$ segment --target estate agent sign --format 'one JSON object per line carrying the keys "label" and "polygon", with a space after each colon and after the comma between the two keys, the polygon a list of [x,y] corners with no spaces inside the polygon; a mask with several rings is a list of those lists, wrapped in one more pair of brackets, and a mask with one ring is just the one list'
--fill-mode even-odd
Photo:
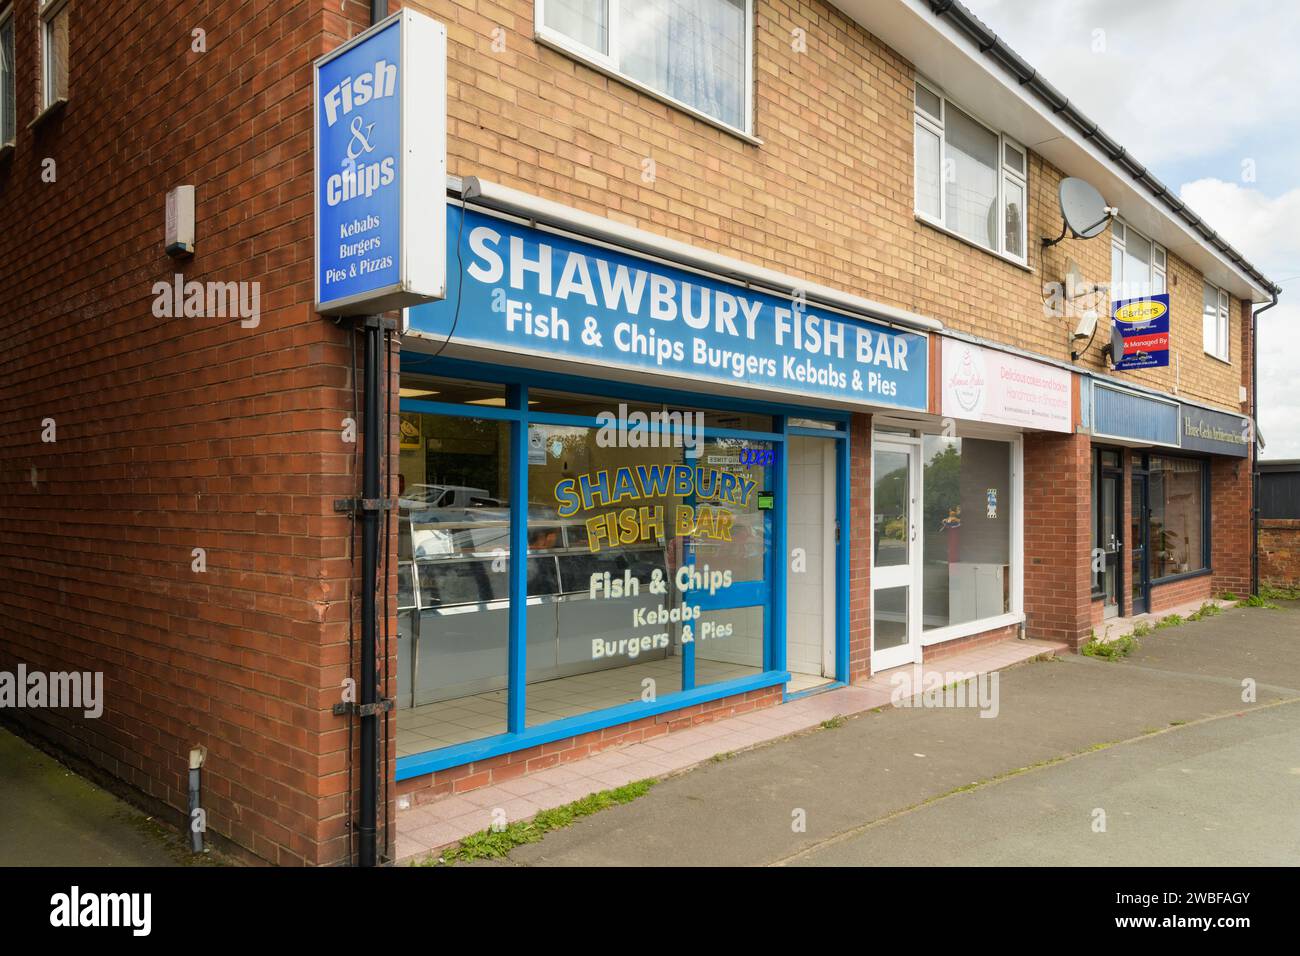
{"label": "estate agent sign", "polygon": [[441,298],[445,293],[445,219],[446,27],[409,8],[396,13],[320,59],[314,66],[316,311],[327,314],[381,312]]}
{"label": "estate agent sign", "polygon": [[1154,295],[1115,302],[1112,311],[1113,327],[1122,343],[1122,351],[1117,347],[1112,358],[1115,370],[1120,371],[1169,366],[1170,331],[1169,298],[1168,292]]}

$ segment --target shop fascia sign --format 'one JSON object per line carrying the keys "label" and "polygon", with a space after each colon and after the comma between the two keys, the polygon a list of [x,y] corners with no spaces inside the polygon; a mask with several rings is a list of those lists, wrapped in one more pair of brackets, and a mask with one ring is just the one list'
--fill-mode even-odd
{"label": "shop fascia sign", "polygon": [[1072,431],[1072,374],[1068,371],[992,349],[988,349],[945,336],[942,340],[941,401],[942,414],[946,417],[1035,429],[1068,433]]}
{"label": "shop fascia sign", "polygon": [[446,31],[443,25],[415,11],[404,8],[315,62],[313,92],[314,135],[315,309],[322,314],[351,314],[387,311],[438,299],[445,295],[445,225]]}
{"label": "shop fascia sign", "polygon": [[1117,301],[1112,306],[1112,362],[1116,372],[1168,366],[1170,345],[1170,300],[1167,292],[1143,297]]}
{"label": "shop fascia sign", "polygon": [[463,267],[444,300],[410,310],[410,332],[419,337],[493,350],[502,362],[526,355],[641,373],[765,390],[778,400],[817,398],[846,403],[925,410],[928,390],[928,341],[926,335],[814,309],[793,298],[778,296],[476,211],[448,205],[446,235],[453,237],[449,268]]}
{"label": "shop fascia sign", "polygon": [[1250,419],[1241,415],[1214,411],[1184,404],[1181,407],[1181,447],[1191,450],[1236,457],[1247,457],[1252,433]]}

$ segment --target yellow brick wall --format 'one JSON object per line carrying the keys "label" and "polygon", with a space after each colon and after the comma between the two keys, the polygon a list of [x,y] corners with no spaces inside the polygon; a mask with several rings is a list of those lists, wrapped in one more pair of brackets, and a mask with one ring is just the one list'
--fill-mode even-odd
{"label": "yellow brick wall", "polygon": [[[1034,153],[1029,161],[1029,269],[1020,268],[917,221],[913,212],[913,66],[842,14],[818,0],[755,0],[754,132],[763,145],[754,145],[688,115],[534,41],[533,0],[421,0],[409,3],[446,22],[449,32],[449,171],[456,176],[476,175],[624,222],[939,319],[946,325],[1066,361],[1067,338],[1077,319],[1044,314],[1045,283],[1062,281],[1067,257],[1077,260],[1087,282],[1110,282],[1109,235],[1086,241],[1067,240],[1043,252],[1038,241],[1061,231],[1056,192],[1061,174]],[[1204,356],[1201,349],[1201,281],[1193,269],[1169,257],[1174,347],[1181,365],[1124,375],[1134,381],[1172,391],[1177,374],[1180,395],[1236,410],[1241,356],[1229,366]],[[1100,348],[1108,339],[1107,304],[1103,299],[1097,340],[1079,367],[1101,370]],[[795,52],[790,40],[795,27],[806,32],[806,52]],[[643,180],[645,159],[654,161],[654,181]],[[1241,303],[1234,301],[1233,330],[1240,330]]]}

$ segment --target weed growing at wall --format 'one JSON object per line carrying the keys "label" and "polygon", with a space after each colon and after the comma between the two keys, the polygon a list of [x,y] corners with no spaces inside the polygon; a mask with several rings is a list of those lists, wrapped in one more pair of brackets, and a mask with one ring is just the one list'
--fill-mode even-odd
{"label": "weed growing at wall", "polygon": [[515,847],[540,841],[548,832],[568,827],[578,819],[617,805],[629,803],[647,793],[659,781],[652,778],[633,782],[617,788],[598,792],[563,806],[542,811],[530,820],[513,822],[499,830],[487,829],[466,837],[455,846],[414,865],[425,866],[446,865],[483,859],[497,859],[505,857]]}
{"label": "weed growing at wall", "polygon": [[1132,653],[1140,644],[1134,635],[1125,635],[1110,641],[1102,641],[1094,636],[1081,648],[1081,653],[1085,655],[1099,658],[1114,662],[1122,659]]}

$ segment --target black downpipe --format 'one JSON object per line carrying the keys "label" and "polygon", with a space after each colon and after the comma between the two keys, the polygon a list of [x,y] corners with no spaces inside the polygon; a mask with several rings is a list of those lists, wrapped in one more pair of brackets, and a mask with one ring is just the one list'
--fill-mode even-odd
{"label": "black downpipe", "polygon": [[1259,594],[1259,558],[1258,549],[1260,508],[1259,504],[1260,476],[1258,445],[1258,368],[1257,361],[1259,328],[1258,316],[1278,303],[1278,293],[1274,291],[1270,302],[1257,310],[1252,308],[1251,323],[1250,413],[1253,438],[1250,449],[1252,494],[1251,505],[1251,570],[1250,595]]}
{"label": "black downpipe", "polygon": [[[360,867],[376,866],[376,832],[378,780],[378,725],[376,576],[378,563],[379,513],[375,507],[363,507],[361,514],[362,556],[362,623],[360,697],[360,783],[358,841]],[[362,499],[373,503],[379,498],[381,449],[379,428],[381,319],[377,315],[364,324],[363,466]]]}
{"label": "black downpipe", "polygon": [[[375,507],[363,507],[361,514],[362,553],[362,630],[360,680],[360,739],[359,748],[360,780],[358,838],[358,865],[373,868],[377,862],[376,829],[380,769],[378,765],[378,719],[376,578],[378,565],[379,515]],[[382,333],[382,317],[375,316],[364,322],[363,387],[363,502],[375,502],[380,496],[380,460],[381,450],[379,424],[380,392],[380,350]],[[387,15],[387,0],[371,0],[371,25],[377,23]]]}

